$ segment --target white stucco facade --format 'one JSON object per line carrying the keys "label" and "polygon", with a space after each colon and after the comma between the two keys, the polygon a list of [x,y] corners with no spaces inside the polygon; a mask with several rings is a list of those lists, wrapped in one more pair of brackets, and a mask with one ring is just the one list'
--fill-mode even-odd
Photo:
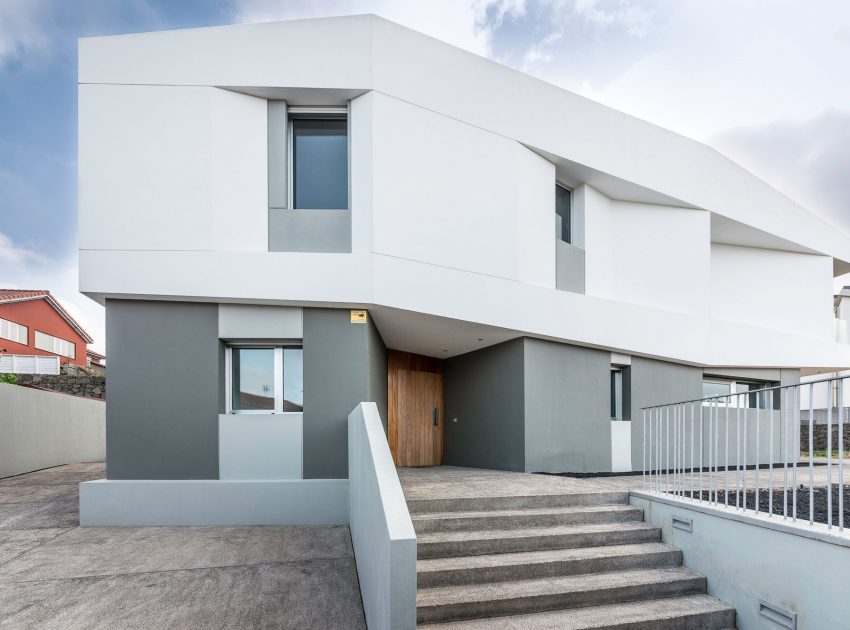
{"label": "white stucco facade", "polygon": [[[80,42],[80,258],[82,291],[96,299],[124,297],[269,304],[350,306],[372,308],[379,326],[409,339],[409,351],[451,357],[477,346],[520,336],[538,337],[705,366],[837,368],[850,365],[850,346],[834,343],[830,282],[850,262],[850,239],[708,147],[371,15],[85,39]],[[346,106],[349,110],[351,253],[269,252],[268,98],[298,105]],[[557,179],[573,188],[575,244],[585,251],[584,293],[556,290],[553,187]],[[398,315],[407,310],[429,319],[424,327]],[[328,58],[327,41],[346,53]]]}

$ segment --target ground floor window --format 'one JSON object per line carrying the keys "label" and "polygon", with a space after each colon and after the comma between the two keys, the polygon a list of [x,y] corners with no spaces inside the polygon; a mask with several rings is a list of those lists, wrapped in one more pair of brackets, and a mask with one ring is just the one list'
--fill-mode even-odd
{"label": "ground floor window", "polygon": [[[703,398],[716,398],[716,403],[721,406],[726,406],[748,408],[769,409],[771,402],[771,392],[757,391],[771,386],[773,383],[725,379],[704,379],[703,384]],[[711,405],[716,404],[714,400],[703,401],[703,405]]]}
{"label": "ground floor window", "polygon": [[301,412],[303,408],[303,351],[301,347],[293,346],[252,346],[228,346],[226,352],[227,374],[227,412],[232,413],[272,413]]}

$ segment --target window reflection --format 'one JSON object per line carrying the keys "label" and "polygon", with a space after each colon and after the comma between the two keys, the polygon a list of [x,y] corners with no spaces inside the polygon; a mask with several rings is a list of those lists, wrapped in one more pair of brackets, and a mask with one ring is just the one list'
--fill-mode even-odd
{"label": "window reflection", "polygon": [[274,369],[274,348],[234,348],[232,354],[232,368],[233,372],[232,383],[232,409],[239,411],[262,410],[273,411],[275,406]]}

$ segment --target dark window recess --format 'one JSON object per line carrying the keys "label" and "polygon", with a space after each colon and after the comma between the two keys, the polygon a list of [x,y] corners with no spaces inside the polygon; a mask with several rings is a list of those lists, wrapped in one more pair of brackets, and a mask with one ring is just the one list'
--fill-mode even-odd
{"label": "dark window recess", "polygon": [[568,189],[556,184],[556,237],[565,242],[571,243],[571,193]]}

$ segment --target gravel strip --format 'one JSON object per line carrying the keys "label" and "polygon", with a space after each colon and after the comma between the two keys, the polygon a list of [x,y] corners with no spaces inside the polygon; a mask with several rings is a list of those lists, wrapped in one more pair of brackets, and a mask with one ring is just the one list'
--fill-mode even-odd
{"label": "gravel strip", "polygon": [[[827,523],[828,495],[826,487],[817,487],[813,489],[814,509],[814,522]],[[797,519],[809,520],[809,494],[807,486],[799,485],[797,493]],[[783,512],[783,506],[784,494],[782,489],[773,489],[773,498],[772,513],[781,516]],[[839,495],[837,483],[832,485],[832,525],[838,525],[839,506],[838,501]],[[845,485],[843,494],[844,518],[844,524],[850,528],[850,487]],[[739,504],[744,501],[748,509],[753,510],[755,499],[755,490],[748,490],[745,497],[743,491],[739,492],[738,497]],[[759,492],[759,511],[766,513],[769,511],[770,493],[762,488]],[[793,514],[793,506],[792,489],[789,485],[787,499],[787,513],[789,517]],[[735,491],[729,491],[729,505],[734,507],[736,499]],[[725,494],[721,489],[717,494],[716,502],[723,504],[725,499]],[[709,491],[703,491],[701,497],[705,501],[710,501]],[[694,498],[700,498],[700,493],[695,491]],[[691,496],[687,491],[685,496]]]}

